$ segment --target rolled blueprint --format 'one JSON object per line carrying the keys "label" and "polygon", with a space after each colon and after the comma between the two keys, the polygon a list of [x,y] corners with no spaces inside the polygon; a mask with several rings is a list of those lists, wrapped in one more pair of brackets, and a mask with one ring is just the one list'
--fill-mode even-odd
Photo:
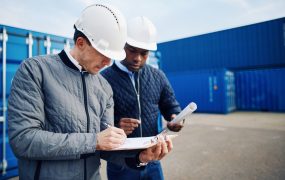
{"label": "rolled blueprint", "polygon": [[186,106],[171,122],[172,123],[178,123],[182,121],[192,114],[197,108],[197,107],[196,103],[192,102]]}

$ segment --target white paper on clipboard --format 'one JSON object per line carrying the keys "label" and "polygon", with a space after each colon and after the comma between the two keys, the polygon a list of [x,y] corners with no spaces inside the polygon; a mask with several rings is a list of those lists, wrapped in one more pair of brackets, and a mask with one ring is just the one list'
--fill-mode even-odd
{"label": "white paper on clipboard", "polygon": [[[122,150],[127,150],[142,149],[146,149],[153,146],[157,144],[158,142],[157,136],[152,136],[150,137],[145,137],[131,138],[127,138],[125,142],[120,146],[117,148],[112,149],[111,151]],[[166,136],[170,139],[172,139],[178,136],[176,135],[168,135]]]}

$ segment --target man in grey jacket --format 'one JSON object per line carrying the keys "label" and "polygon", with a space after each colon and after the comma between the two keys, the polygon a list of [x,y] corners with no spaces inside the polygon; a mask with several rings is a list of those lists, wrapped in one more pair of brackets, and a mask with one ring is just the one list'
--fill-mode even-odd
{"label": "man in grey jacket", "polygon": [[8,106],[9,139],[13,151],[19,160],[19,179],[41,179],[60,180],[100,179],[99,169],[100,165],[100,158],[119,164],[139,169],[140,164],[154,160],[158,160],[165,156],[172,148],[172,144],[170,140],[165,141],[161,140],[156,146],[139,152],[132,151],[116,152],[107,151],[122,145],[126,137],[124,130],[108,126],[113,123],[113,97],[112,89],[104,78],[97,72],[102,68],[110,63],[110,58],[117,59],[125,59],[124,46],[126,42],[126,24],[124,18],[116,8],[100,4],[96,4],[86,8],[74,25],[75,29],[74,39],[75,45],[70,51],[66,49],[56,55],[39,56],[27,59],[22,63],[13,80]]}

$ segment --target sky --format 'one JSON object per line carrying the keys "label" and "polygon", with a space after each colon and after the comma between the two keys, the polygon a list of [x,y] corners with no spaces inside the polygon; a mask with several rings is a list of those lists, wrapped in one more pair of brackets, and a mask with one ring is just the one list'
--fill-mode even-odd
{"label": "sky", "polygon": [[146,16],[155,24],[158,34],[158,42],[163,42],[217,31],[265,21],[285,17],[285,0],[139,0],[57,0],[0,0],[0,24],[52,34],[72,38],[73,34],[73,25],[79,16],[82,10],[89,5],[96,3],[107,3],[117,7],[123,13],[127,20],[136,16]]}

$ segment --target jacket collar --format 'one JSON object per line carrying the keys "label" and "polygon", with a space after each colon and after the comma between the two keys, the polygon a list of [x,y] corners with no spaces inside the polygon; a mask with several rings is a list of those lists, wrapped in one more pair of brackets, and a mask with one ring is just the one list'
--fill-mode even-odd
{"label": "jacket collar", "polygon": [[71,61],[68,57],[64,50],[63,50],[58,54],[60,58],[66,66],[67,66],[77,71],[80,71]]}
{"label": "jacket collar", "polygon": [[[114,62],[111,67],[115,70],[121,72],[122,72],[126,74],[131,74],[129,73],[124,70],[123,70],[119,67],[118,67],[117,63]],[[146,63],[139,71],[139,72],[143,72],[145,69],[147,65]],[[129,72],[131,72],[130,70]]]}
{"label": "jacket collar", "polygon": [[127,67],[120,62],[122,61],[119,61],[115,60],[114,63],[120,70],[125,72],[131,76],[135,73],[127,69]]}

